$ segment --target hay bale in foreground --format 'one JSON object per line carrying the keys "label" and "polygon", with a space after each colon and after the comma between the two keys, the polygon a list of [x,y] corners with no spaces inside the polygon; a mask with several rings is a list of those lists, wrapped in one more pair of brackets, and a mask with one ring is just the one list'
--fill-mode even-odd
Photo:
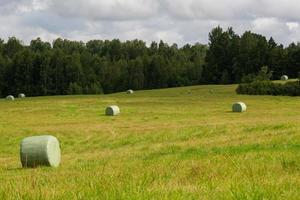
{"label": "hay bale in foreground", "polygon": [[61,158],[61,154],[59,142],[56,137],[48,135],[43,135],[45,136],[36,136],[28,137],[23,139],[20,145],[20,156],[21,162],[23,167],[32,167],[43,166],[58,167],[60,163]]}
{"label": "hay bale in foreground", "polygon": [[236,102],[238,103],[234,103],[232,106],[232,111],[235,112],[245,112],[247,109],[247,107],[245,103],[241,102]]}
{"label": "hay bale in foreground", "polygon": [[13,101],[14,101],[14,96],[10,95],[9,94],[6,98],[6,100]]}
{"label": "hay bale in foreground", "polygon": [[18,95],[18,98],[25,98],[26,97],[25,94],[21,93]]}
{"label": "hay bale in foreground", "polygon": [[106,108],[105,113],[107,116],[115,116],[120,114],[120,108],[118,106],[114,105],[112,106],[110,106]]}
{"label": "hay bale in foreground", "polygon": [[129,91],[128,89],[126,93],[129,94],[133,94],[134,92],[134,91],[130,89]]}
{"label": "hay bale in foreground", "polygon": [[286,81],[290,78],[286,75],[282,75],[284,76],[281,76],[281,80],[284,81]]}

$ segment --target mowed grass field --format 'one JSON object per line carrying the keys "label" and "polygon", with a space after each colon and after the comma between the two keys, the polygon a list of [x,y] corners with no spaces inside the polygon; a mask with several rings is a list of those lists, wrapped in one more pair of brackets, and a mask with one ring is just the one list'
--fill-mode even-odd
{"label": "mowed grass field", "polygon": [[[68,96],[28,98],[11,102],[0,99],[0,199],[151,199],[300,199],[300,97],[247,96],[235,94],[236,85],[230,86],[199,86],[136,92],[132,95],[121,93],[109,95],[87,96]],[[19,143],[25,136],[48,134],[56,136],[61,143],[62,161],[60,168],[43,167],[32,169],[22,169],[19,157]],[[116,104],[121,107],[121,115],[114,117],[104,116],[106,106]],[[244,113],[231,113],[231,104],[240,100],[247,104],[248,110]]]}

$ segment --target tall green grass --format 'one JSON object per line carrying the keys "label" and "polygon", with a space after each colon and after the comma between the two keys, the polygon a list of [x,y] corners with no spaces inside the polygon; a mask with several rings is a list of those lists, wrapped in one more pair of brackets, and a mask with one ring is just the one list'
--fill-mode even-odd
{"label": "tall green grass", "polygon": [[[144,199],[277,199],[300,199],[300,102],[298,97],[246,96],[235,94],[236,85],[230,86],[201,86],[144,91],[139,91],[132,95],[121,93],[110,95],[88,96],[65,96],[28,98],[11,102],[0,99],[0,199]],[[23,137],[42,134],[52,134],[60,140],[62,152],[62,162],[60,167],[56,169],[41,167],[34,169],[22,169],[19,159],[19,143]],[[121,115],[116,117],[108,117],[104,115],[105,107],[115,103],[121,107]],[[244,113],[231,113],[231,104],[240,100],[247,104],[248,110]]]}

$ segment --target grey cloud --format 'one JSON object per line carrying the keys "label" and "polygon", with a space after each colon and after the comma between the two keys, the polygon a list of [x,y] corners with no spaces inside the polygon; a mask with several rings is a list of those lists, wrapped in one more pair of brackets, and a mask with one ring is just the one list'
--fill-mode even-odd
{"label": "grey cloud", "polygon": [[42,28],[51,32],[63,33],[66,31],[79,30],[86,29],[86,24],[84,20],[80,18],[71,18],[73,19],[67,18],[62,18],[50,12],[40,11],[36,11],[29,14],[27,13],[22,15],[22,20],[21,18],[22,24],[23,24],[27,26],[32,27]]}
{"label": "grey cloud", "polygon": [[5,1],[0,1],[0,15],[3,15],[8,14],[12,12],[13,12],[14,7],[16,7],[18,5],[19,1],[13,1],[3,0]]}
{"label": "grey cloud", "polygon": [[285,0],[287,1],[279,0],[262,0],[261,3],[257,4],[257,15],[261,17],[272,17],[279,18],[283,20],[300,20],[299,9],[300,11],[300,5],[298,0]]}
{"label": "grey cloud", "polygon": [[69,17],[80,16],[88,19],[97,20],[123,20],[140,19],[144,19],[155,15],[158,8],[159,4],[157,0],[153,1],[149,0],[112,0],[108,1],[102,0],[98,1],[92,0],[84,0],[86,1],[78,0],[63,0],[65,1],[57,0],[52,0],[50,4],[49,9],[53,10],[60,15],[65,17]]}

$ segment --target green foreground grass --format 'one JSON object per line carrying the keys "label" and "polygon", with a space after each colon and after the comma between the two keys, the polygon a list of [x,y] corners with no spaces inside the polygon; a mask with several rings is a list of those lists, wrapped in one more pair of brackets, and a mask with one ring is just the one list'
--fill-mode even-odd
{"label": "green foreground grass", "polygon": [[[90,96],[68,96],[28,98],[11,102],[0,99],[0,199],[202,199],[300,199],[300,97],[242,96],[235,94],[236,85],[232,86],[200,86],[137,92],[131,96],[124,93],[110,95]],[[55,169],[44,167],[33,169],[22,169],[19,157],[19,143],[23,137],[42,134],[50,134],[55,136],[61,141],[62,157],[61,167]],[[105,106],[116,104],[121,107],[121,115],[116,117],[108,117],[104,115]],[[237,101],[244,101],[248,106],[248,111],[244,113],[231,113],[231,104]]]}

